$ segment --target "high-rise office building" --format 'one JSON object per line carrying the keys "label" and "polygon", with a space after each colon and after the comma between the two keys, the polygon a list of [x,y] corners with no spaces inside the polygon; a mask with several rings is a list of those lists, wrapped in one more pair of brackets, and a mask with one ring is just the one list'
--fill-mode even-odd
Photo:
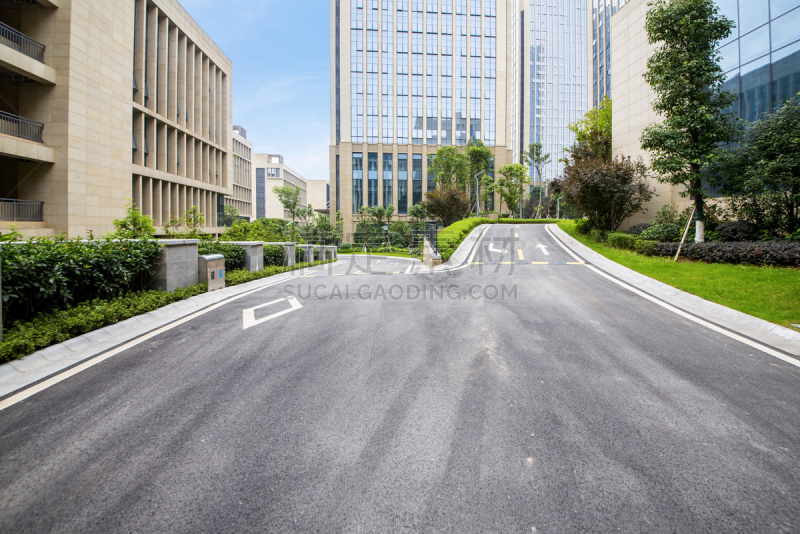
{"label": "high-rise office building", "polygon": [[552,180],[562,175],[564,164],[560,161],[564,149],[570,146],[574,140],[574,136],[568,129],[569,124],[580,120],[588,110],[588,69],[586,53],[587,45],[587,0],[529,0],[529,12],[523,16],[530,29],[528,44],[525,50],[530,56],[523,64],[529,68],[525,77],[529,79],[525,107],[531,111],[524,117],[527,122],[522,126],[528,131],[524,149],[530,143],[542,143],[544,152],[551,155],[550,163],[543,169],[543,176],[537,176],[535,168],[531,168],[533,183]]}
{"label": "high-rise office building", "polygon": [[18,226],[27,235],[52,235],[85,236],[91,231],[98,235],[113,229],[112,220],[123,217],[129,198],[160,227],[195,204],[205,216],[206,232],[218,232],[217,220],[225,196],[231,193],[230,175],[232,63],[176,0],[28,0],[0,3],[0,169],[0,227]]}
{"label": "high-rise office building", "polygon": [[[735,22],[736,26],[731,35],[719,48],[722,55],[721,65],[727,76],[723,89],[735,91],[738,98],[729,111],[748,121],[760,119],[783,101],[800,92],[800,0],[717,0],[719,12]],[[650,107],[655,95],[642,78],[648,59],[658,45],[648,44],[644,23],[648,8],[646,0],[630,0],[612,16],[611,31],[611,91],[614,98],[613,129],[613,153],[642,158],[647,162],[649,154],[640,148],[640,135],[646,126],[660,120]],[[653,219],[657,210],[667,203],[673,203],[682,208],[690,202],[679,195],[683,189],[650,180],[658,195],[645,205],[646,213],[636,215],[623,223],[623,227]]]}
{"label": "high-rise office building", "polygon": [[355,217],[362,207],[394,205],[401,220],[406,218],[409,207],[421,201],[425,193],[436,186],[427,176],[427,163],[440,146],[463,146],[471,139],[480,140],[493,149],[495,169],[513,161],[512,133],[513,103],[519,88],[510,82],[509,72],[515,68],[513,55],[516,19],[520,12],[514,0],[331,0],[331,142],[330,153],[331,219],[341,210],[347,234],[355,229]]}

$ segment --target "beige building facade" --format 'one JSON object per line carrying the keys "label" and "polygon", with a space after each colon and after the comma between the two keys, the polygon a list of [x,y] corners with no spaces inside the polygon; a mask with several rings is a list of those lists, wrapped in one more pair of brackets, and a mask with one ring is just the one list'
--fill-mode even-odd
{"label": "beige building facade", "polygon": [[239,216],[251,221],[255,219],[255,213],[253,205],[255,172],[252,163],[252,143],[246,139],[246,131],[240,127],[234,127],[232,138],[232,159],[233,163],[232,178],[232,196],[225,196],[225,204],[235,207]]}
{"label": "beige building facade", "polygon": [[291,215],[282,205],[273,191],[274,187],[295,186],[300,188],[300,207],[305,208],[308,203],[309,195],[307,181],[297,172],[285,165],[283,156],[271,154],[253,154],[253,166],[255,173],[256,195],[256,218],[280,218],[291,221]]}
{"label": "beige building facade", "polygon": [[[494,170],[514,161],[514,147],[520,140],[512,136],[520,89],[509,72],[517,66],[513,52],[518,44],[519,4],[511,0],[331,0],[331,139],[330,156],[330,216],[333,224],[338,211],[344,219],[345,242],[350,239],[360,207],[394,205],[396,218],[406,221],[409,208],[436,186],[427,176],[428,161],[441,146],[465,146],[470,139],[481,140],[494,151]],[[499,194],[490,207],[499,209]]]}
{"label": "beige building facade", "polygon": [[18,226],[26,234],[84,236],[91,232],[98,236],[113,229],[112,219],[124,217],[126,203],[132,201],[160,227],[196,204],[206,217],[206,231],[217,232],[217,215],[223,205],[223,197],[231,194],[231,98],[232,64],[176,0],[39,0],[35,2],[4,2],[0,8],[0,19],[13,37],[0,44],[0,191],[0,227]]}
{"label": "beige building facade", "polygon": [[328,193],[329,182],[325,180],[307,180],[308,202],[316,212],[324,212],[328,210]]}

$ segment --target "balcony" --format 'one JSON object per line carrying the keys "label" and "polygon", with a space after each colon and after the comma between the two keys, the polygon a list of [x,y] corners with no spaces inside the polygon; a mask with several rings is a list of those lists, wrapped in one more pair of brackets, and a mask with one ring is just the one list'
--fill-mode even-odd
{"label": "balcony", "polygon": [[44,202],[38,201],[33,201],[10,199],[0,199],[0,221],[43,222],[43,206]]}
{"label": "balcony", "polygon": [[4,112],[0,111],[0,133],[2,133],[37,142],[43,143],[42,135],[44,126],[43,124]]}
{"label": "balcony", "polygon": [[0,22],[0,43],[4,44],[9,47],[18,51],[27,56],[32,58],[44,64],[44,58],[45,46],[30,38],[4,23]]}

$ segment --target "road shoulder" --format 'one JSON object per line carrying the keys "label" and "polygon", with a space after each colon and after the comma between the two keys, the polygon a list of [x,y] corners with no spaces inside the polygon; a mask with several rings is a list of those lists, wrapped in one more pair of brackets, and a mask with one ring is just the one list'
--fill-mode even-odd
{"label": "road shoulder", "polygon": [[639,273],[610,260],[580,243],[553,223],[546,227],[564,245],[587,262],[611,276],[675,307],[731,331],[782,351],[800,358],[800,333],[701,298]]}

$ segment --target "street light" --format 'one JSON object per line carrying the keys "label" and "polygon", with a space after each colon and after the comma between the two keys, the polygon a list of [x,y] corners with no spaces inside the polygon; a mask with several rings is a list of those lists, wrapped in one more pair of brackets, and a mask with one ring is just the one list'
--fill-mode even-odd
{"label": "street light", "polygon": [[476,213],[479,218],[480,214],[480,209],[479,205],[480,201],[479,196],[479,185],[478,176],[479,176],[484,173],[486,169],[484,169],[475,175],[476,183]]}
{"label": "street light", "polygon": [[563,197],[559,197],[557,200],[557,219],[560,219],[560,203],[563,199]]}

